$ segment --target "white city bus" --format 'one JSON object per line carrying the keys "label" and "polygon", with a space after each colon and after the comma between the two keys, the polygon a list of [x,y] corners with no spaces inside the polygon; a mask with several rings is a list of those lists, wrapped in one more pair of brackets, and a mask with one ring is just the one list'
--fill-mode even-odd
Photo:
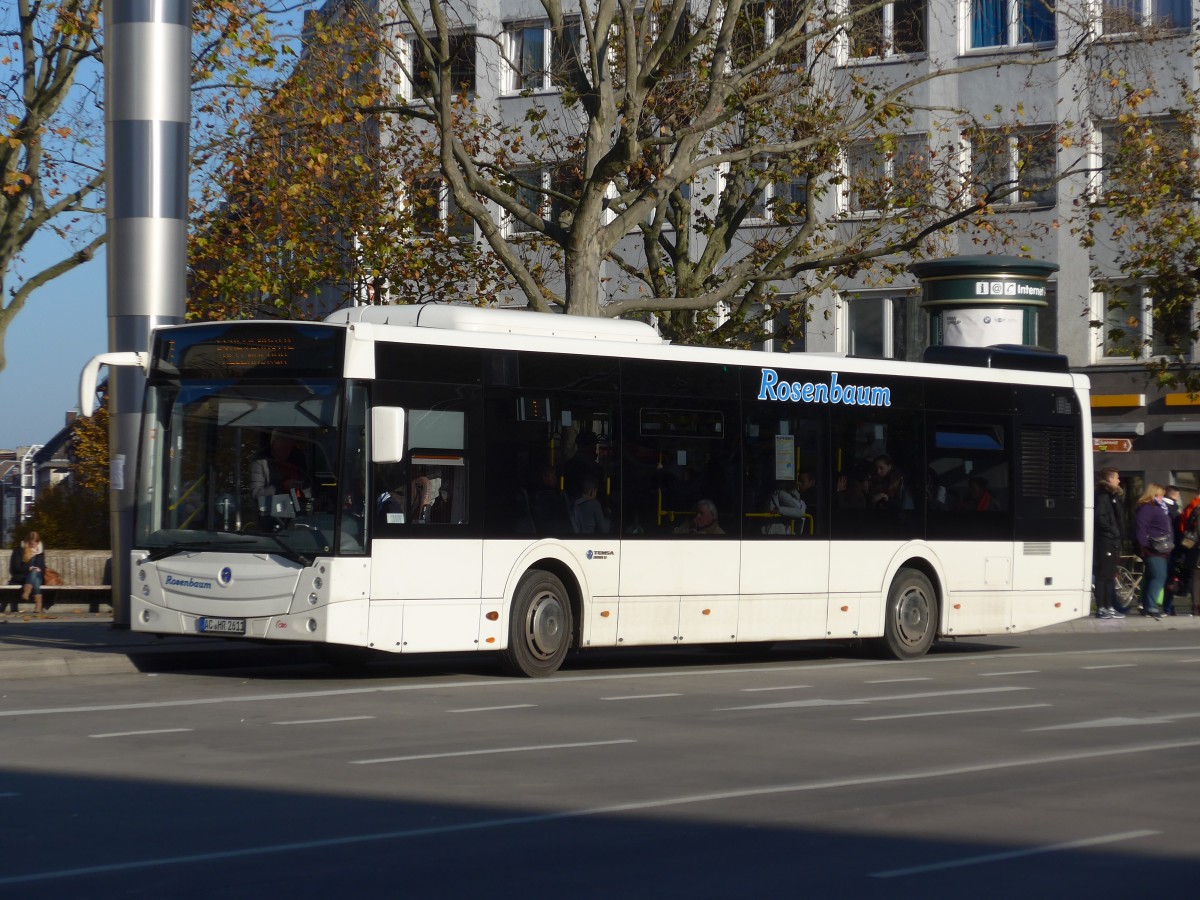
{"label": "white city bus", "polygon": [[647,324],[428,304],[354,308],[322,322],[221,322],[158,328],[149,353],[100,356],[83,373],[83,408],[91,408],[98,364],[137,361],[147,374],[129,603],[132,629],[162,634],[202,634],[400,653],[489,650],[512,672],[538,677],[556,671],[570,648],[863,639],[892,659],[920,656],[936,638],[1026,631],[1089,613],[1091,468],[1088,380],[1069,373],[1064,357],[1019,347],[932,348],[923,363],[668,346]]}

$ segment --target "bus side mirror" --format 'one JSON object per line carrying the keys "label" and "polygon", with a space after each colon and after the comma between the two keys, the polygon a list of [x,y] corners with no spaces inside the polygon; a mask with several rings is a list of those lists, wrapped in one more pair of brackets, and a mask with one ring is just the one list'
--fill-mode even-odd
{"label": "bus side mirror", "polygon": [[144,352],[126,351],[100,354],[92,358],[85,366],[81,374],[80,385],[80,416],[89,418],[95,411],[99,372],[100,367],[106,365],[110,367],[122,366],[139,367],[147,372],[149,364],[149,354]]}
{"label": "bus side mirror", "polygon": [[399,407],[374,407],[372,411],[372,461],[376,463],[395,463],[403,460],[405,451],[405,432],[406,414],[404,409]]}

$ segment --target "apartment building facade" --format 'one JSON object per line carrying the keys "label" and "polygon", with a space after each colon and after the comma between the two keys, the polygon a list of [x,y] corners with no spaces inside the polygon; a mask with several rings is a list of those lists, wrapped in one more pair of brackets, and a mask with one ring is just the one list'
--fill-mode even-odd
{"label": "apartment building facade", "polygon": [[[1163,90],[1141,110],[1147,117],[1168,117],[1182,89],[1198,87],[1192,31],[1199,10],[1194,0],[1092,0],[1048,6],[1040,0],[894,0],[879,7],[856,0],[834,0],[833,12],[871,8],[872,40],[859,40],[849,33],[842,47],[827,59],[837,78],[913,83],[913,112],[889,155],[873,155],[870,147],[847,147],[840,164],[851,176],[857,166],[884,176],[908,153],[921,153],[931,142],[951,140],[963,116],[1007,136],[983,149],[961,136],[961,164],[966,170],[1012,180],[1019,189],[997,202],[995,214],[1016,225],[1017,244],[995,242],[984,229],[958,229],[938,237],[940,255],[1019,254],[1056,267],[1031,342],[1066,355],[1073,368],[1092,377],[1097,466],[1117,466],[1135,491],[1146,480],[1179,484],[1187,494],[1200,492],[1200,399],[1151,385],[1141,361],[1119,354],[1109,335],[1113,328],[1151,335],[1152,316],[1137,284],[1122,284],[1126,306],[1113,311],[1109,296],[1096,288],[1096,276],[1119,277],[1112,246],[1102,240],[1086,248],[1074,226],[1087,192],[1095,189],[1113,113],[1097,82],[1101,55],[1067,51],[1101,46],[1152,67]],[[538,0],[466,0],[448,5],[456,17],[456,82],[467,87],[475,103],[503,122],[519,123],[534,109],[554,106],[556,89],[549,74],[562,51]],[[809,300],[804,333],[789,335],[786,349],[917,359],[930,341],[930,311],[922,305],[921,284],[911,275],[880,286],[869,277],[849,278]],[[410,93],[420,67],[411,26],[401,25],[395,39],[404,71],[397,75],[397,91]],[[478,240],[478,228],[458,212],[445,190],[435,214],[441,226],[464,240]],[[871,215],[850,189],[826,193],[822,215]],[[742,223],[748,240],[771,235],[781,225],[765,213]],[[762,3],[764,21],[806,7],[802,2]],[[383,20],[397,22],[390,0],[379,0]],[[620,284],[616,263],[608,262],[605,283]],[[780,292],[800,292],[803,285],[783,283]],[[785,350],[784,341],[767,341],[767,348]],[[1016,63],[1032,57],[1036,66]]]}

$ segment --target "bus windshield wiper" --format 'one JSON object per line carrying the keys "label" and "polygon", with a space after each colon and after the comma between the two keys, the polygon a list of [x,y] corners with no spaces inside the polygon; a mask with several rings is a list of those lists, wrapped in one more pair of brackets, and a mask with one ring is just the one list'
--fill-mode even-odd
{"label": "bus windshield wiper", "polygon": [[280,537],[274,533],[266,533],[262,536],[269,537],[275,541],[283,551],[279,555],[291,561],[296,562],[307,568],[313,564],[313,557],[304,554],[289,545]]}
{"label": "bus windshield wiper", "polygon": [[235,542],[227,540],[219,541],[178,541],[170,543],[160,548],[153,550],[144,558],[143,562],[154,562],[181,552],[229,549],[229,543],[245,543],[245,538],[241,538]]}

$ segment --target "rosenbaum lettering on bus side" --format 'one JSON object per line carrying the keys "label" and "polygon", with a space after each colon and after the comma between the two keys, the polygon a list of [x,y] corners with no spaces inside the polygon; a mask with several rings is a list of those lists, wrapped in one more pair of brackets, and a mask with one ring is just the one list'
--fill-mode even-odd
{"label": "rosenbaum lettering on bus side", "polygon": [[891,406],[890,388],[875,386],[839,385],[837,372],[831,373],[828,383],[805,382],[780,380],[775,369],[763,368],[758,399],[790,402],[821,403],[866,406]]}

